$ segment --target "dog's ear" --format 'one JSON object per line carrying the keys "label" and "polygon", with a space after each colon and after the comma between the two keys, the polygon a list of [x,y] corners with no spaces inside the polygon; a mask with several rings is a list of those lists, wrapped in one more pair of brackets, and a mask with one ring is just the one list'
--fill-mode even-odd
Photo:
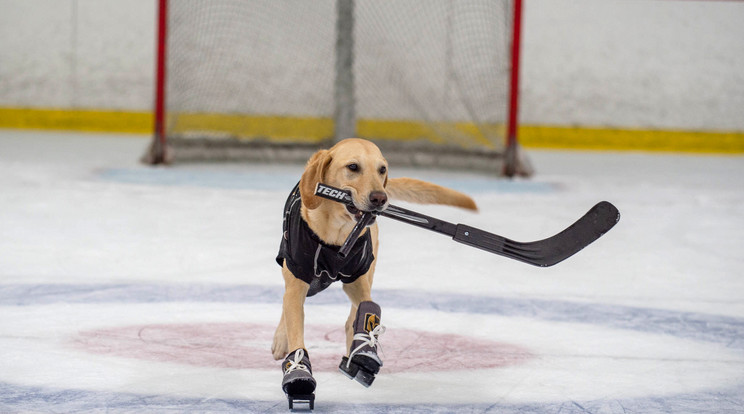
{"label": "dog's ear", "polygon": [[309,159],[304,172],[301,178],[299,186],[302,202],[308,209],[313,209],[318,208],[322,198],[315,196],[315,190],[318,183],[323,181],[328,166],[330,165],[332,158],[328,150],[319,150]]}

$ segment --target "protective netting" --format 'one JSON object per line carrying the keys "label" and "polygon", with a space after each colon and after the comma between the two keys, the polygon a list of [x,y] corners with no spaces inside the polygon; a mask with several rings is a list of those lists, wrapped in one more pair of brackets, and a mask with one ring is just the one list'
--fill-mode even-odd
{"label": "protective netting", "polygon": [[[166,99],[166,136],[174,158],[237,159],[245,154],[236,144],[265,150],[258,157],[276,156],[282,158],[304,157],[305,150],[330,143],[334,138],[334,119],[340,106],[352,108],[354,135],[374,140],[384,146],[398,146],[408,163],[442,163],[439,159],[474,154],[486,159],[486,166],[503,152],[508,103],[512,6],[509,0],[403,0],[386,1],[364,0],[211,0],[179,0],[169,2]],[[351,38],[338,41],[339,2],[352,7]],[[351,44],[350,77],[340,83],[336,59]]]}

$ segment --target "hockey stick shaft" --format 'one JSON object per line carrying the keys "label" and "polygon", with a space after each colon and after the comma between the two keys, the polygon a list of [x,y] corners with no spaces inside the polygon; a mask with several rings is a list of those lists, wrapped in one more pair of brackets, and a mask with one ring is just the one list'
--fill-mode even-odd
{"label": "hockey stick shaft", "polygon": [[[363,230],[374,221],[376,214],[372,212],[364,212],[362,216],[357,222],[355,226],[347,237],[345,241],[338,251],[338,256],[345,259],[360,236]],[[317,184],[315,194],[318,196],[335,201],[348,205],[353,205],[351,194],[347,191],[339,189],[320,183]]]}
{"label": "hockey stick shaft", "polygon": [[[389,205],[385,211],[371,213],[373,214],[391,218],[405,223],[450,236],[455,237],[457,233],[457,225],[449,222],[425,215],[417,212],[393,205]],[[349,205],[353,205],[351,195],[348,191],[339,189],[320,183],[316,188],[316,195],[335,201]],[[359,227],[359,222],[355,228]],[[350,236],[354,234],[353,230]]]}
{"label": "hockey stick shaft", "polygon": [[342,246],[341,247],[338,252],[338,256],[342,258],[346,258],[359,237],[364,229],[374,221],[375,217],[373,213],[369,212],[365,212],[356,224]]}

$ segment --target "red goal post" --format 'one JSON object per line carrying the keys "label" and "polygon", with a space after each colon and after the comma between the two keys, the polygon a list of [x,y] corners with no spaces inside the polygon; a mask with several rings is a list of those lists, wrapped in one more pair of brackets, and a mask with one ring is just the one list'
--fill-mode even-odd
{"label": "red goal post", "polygon": [[143,160],[151,164],[203,160],[305,161],[313,151],[346,137],[355,136],[375,140],[392,164],[482,170],[510,176],[531,174],[531,167],[519,148],[517,130],[519,56],[522,0],[414,0],[382,2],[366,0],[261,0],[249,2],[238,0],[159,0],[154,139]]}

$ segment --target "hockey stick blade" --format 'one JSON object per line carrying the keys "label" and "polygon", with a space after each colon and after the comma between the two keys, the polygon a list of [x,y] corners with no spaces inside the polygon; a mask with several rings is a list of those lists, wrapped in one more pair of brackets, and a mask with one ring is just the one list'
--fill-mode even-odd
{"label": "hockey stick blade", "polygon": [[602,201],[590,209],[587,213],[566,229],[555,235],[542,240],[530,242],[519,242],[475,228],[461,224],[457,225],[454,240],[462,243],[529,264],[541,267],[547,267],[552,266],[574,255],[609,231],[620,220],[620,214],[617,208],[607,201]]}

